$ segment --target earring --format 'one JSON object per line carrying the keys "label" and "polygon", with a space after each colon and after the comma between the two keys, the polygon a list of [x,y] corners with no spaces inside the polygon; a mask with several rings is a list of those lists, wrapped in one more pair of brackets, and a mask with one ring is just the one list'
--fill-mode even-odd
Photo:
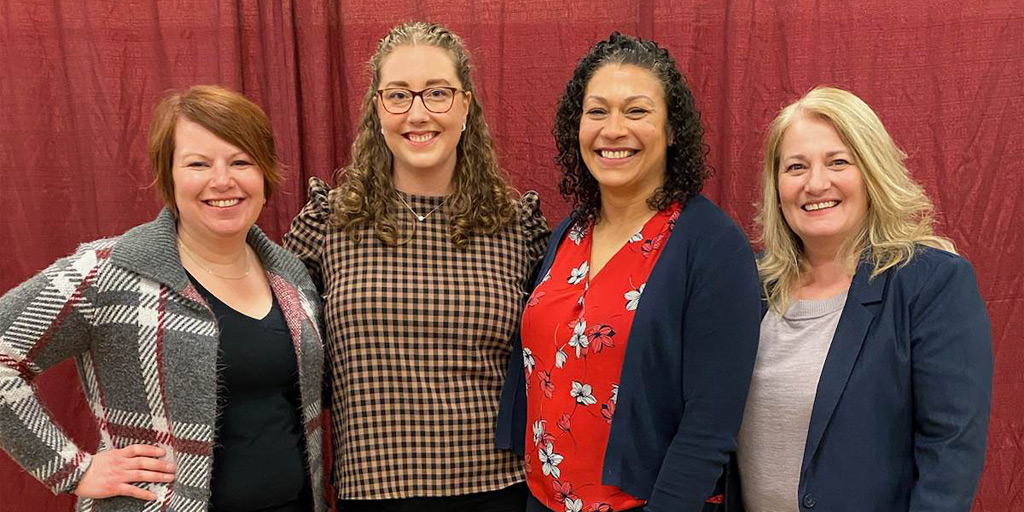
{"label": "earring", "polygon": [[380,131],[381,135],[385,135],[384,130],[383,126],[382,128],[381,126]]}
{"label": "earring", "polygon": [[465,121],[462,125],[461,130],[463,133],[466,129],[466,125]]}

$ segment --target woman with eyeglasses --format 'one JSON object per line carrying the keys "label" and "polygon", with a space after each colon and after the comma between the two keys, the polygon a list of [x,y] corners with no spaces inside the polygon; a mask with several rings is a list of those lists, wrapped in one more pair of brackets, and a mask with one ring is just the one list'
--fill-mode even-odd
{"label": "woman with eyeglasses", "polygon": [[350,164],[339,171],[334,190],[316,178],[310,181],[309,202],[293,222],[284,243],[305,262],[324,295],[334,454],[333,480],[342,511],[523,511],[526,494],[521,460],[514,453],[494,448],[492,438],[502,382],[532,273],[550,234],[534,191],[518,197],[499,168],[491,137],[473,89],[468,56],[459,37],[443,26],[415,21],[395,27],[380,41],[370,64],[372,75]]}

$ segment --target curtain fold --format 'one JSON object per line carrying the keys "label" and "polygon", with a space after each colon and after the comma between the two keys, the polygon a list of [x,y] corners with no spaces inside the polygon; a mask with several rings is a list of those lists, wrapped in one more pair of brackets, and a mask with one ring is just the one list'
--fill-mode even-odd
{"label": "curtain fold", "polygon": [[[0,292],[5,292],[85,241],[115,235],[154,216],[159,208],[146,155],[146,135],[152,109],[165,91],[214,82],[240,91],[267,109],[288,178],[258,222],[277,241],[304,203],[309,176],[328,178],[346,163],[369,78],[366,63],[381,36],[395,23],[418,18],[442,22],[463,36],[474,59],[477,94],[497,141],[502,164],[520,190],[537,189],[551,223],[569,211],[559,194],[551,131],[555,105],[576,63],[590,45],[615,30],[654,39],[671,50],[694,91],[705,124],[709,160],[715,171],[704,192],[752,234],[763,133],[778,109],[820,83],[850,89],[872,106],[908,156],[908,166],[935,202],[940,233],[950,236],[975,267],[994,327],[996,374],[986,470],[973,510],[980,512],[1024,510],[1024,424],[1019,415],[1024,399],[1024,209],[1024,169],[1017,163],[1024,148],[1024,12],[1019,1],[869,0],[853,5],[840,1],[646,0],[570,2],[558,0],[399,1],[303,0],[3,0],[0,7]],[[39,379],[38,390],[60,424],[86,447],[95,447],[96,429],[79,391],[67,393],[68,383],[79,380],[72,365],[64,364]],[[54,497],[0,453],[0,511],[71,510],[72,498]]]}

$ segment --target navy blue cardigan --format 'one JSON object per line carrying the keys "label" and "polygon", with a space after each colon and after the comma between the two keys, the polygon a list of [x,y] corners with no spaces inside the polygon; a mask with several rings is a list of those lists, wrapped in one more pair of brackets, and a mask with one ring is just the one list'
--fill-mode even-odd
{"label": "navy blue cardigan", "polygon": [[816,391],[804,453],[797,496],[801,509],[846,512],[945,511],[969,512],[984,464],[993,367],[990,323],[971,266],[964,258],[939,250],[921,246],[908,265],[891,269],[869,280],[872,264],[862,261],[854,277]]}
{"label": "navy blue cardigan", "polygon": [[[743,231],[714,204],[700,194],[687,202],[650,276],[635,313],[621,373],[618,400],[603,465],[602,483],[616,486],[637,498],[648,499],[648,512],[684,512],[701,510],[735,449],[758,343],[760,315],[758,278],[753,253]],[[526,437],[525,386],[521,342],[516,339],[501,400],[496,433],[496,445],[523,454]],[[555,230],[538,275],[545,275],[572,220],[565,219]]]}

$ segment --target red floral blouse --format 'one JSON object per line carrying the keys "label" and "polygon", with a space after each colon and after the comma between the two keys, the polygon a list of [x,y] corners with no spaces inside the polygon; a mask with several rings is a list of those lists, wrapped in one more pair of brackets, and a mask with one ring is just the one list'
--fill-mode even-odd
{"label": "red floral blouse", "polygon": [[521,332],[527,393],[527,420],[532,429],[532,441],[527,434],[525,459],[528,486],[535,497],[552,510],[574,512],[623,510],[646,504],[615,487],[601,484],[602,467],[617,397],[618,383],[633,317],[647,280],[679,215],[679,204],[674,204],[650,219],[607,263],[593,279],[589,275],[592,240],[592,226],[579,223],[571,227],[566,240],[560,245],[552,266],[532,295],[524,312]]}

